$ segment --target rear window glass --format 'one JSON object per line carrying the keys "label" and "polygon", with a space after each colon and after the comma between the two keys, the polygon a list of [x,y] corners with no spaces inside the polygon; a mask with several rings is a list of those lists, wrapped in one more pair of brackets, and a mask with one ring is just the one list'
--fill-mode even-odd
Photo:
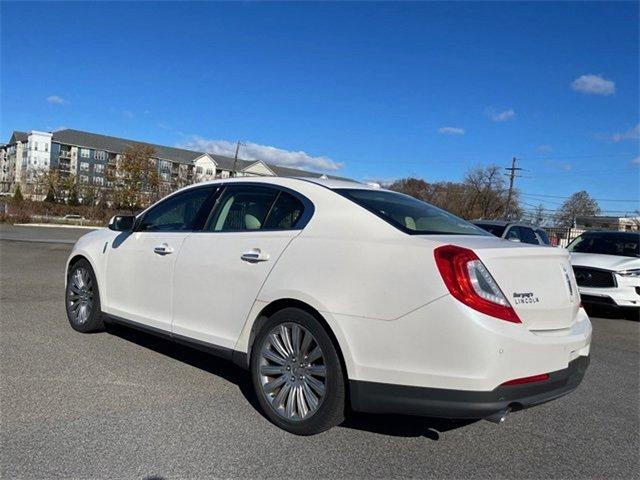
{"label": "rear window glass", "polygon": [[506,227],[506,226],[497,225],[482,223],[474,222],[475,225],[494,235],[498,237],[502,237],[503,234]]}
{"label": "rear window glass", "polygon": [[471,235],[489,235],[485,231],[466,221],[432,205],[404,194],[383,190],[336,189],[335,191],[368,210],[402,231],[411,234],[448,234]]}
{"label": "rear window glass", "polygon": [[536,229],[536,233],[540,239],[542,244],[549,245],[550,245],[550,240],[545,230],[540,229]]}

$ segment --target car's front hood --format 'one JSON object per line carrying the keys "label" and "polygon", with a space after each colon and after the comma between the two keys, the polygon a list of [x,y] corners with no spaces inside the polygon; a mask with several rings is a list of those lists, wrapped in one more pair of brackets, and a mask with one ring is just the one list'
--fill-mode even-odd
{"label": "car's front hood", "polygon": [[577,266],[582,266],[598,268],[613,271],[619,271],[633,269],[640,269],[640,258],[602,254],[580,253],[572,253],[570,257],[572,265]]}

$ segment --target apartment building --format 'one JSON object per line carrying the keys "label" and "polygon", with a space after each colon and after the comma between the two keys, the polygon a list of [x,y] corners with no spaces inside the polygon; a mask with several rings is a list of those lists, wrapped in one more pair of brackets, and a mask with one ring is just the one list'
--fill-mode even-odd
{"label": "apartment building", "polygon": [[125,149],[139,143],[152,148],[161,183],[160,188],[163,194],[192,183],[231,176],[286,176],[319,177],[325,174],[269,164],[260,160],[246,160],[171,147],[70,129],[66,129],[51,133],[33,130],[29,132],[14,132],[8,143],[0,146],[0,191],[13,192],[18,184],[26,195],[36,198],[43,197],[46,193],[38,180],[44,172],[55,170],[62,176],[73,175],[79,186],[89,186],[99,188],[112,188],[107,171],[116,168]]}

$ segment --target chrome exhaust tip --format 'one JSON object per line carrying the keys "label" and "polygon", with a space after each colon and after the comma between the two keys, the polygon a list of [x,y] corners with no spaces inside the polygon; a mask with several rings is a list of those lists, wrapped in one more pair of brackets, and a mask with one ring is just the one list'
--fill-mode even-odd
{"label": "chrome exhaust tip", "polygon": [[511,407],[508,407],[493,414],[487,417],[485,417],[485,420],[487,420],[493,423],[499,424],[499,425],[504,423],[508,414],[511,412]]}

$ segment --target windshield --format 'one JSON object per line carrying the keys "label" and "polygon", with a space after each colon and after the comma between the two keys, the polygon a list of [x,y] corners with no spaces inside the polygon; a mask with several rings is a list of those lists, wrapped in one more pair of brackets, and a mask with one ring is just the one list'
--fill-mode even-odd
{"label": "windshield", "polygon": [[588,253],[635,257],[640,257],[640,234],[630,233],[595,233],[586,233],[579,236],[567,247],[570,252],[581,253]]}
{"label": "windshield", "polygon": [[402,231],[411,234],[449,234],[472,235],[488,235],[485,231],[468,222],[432,205],[404,194],[383,190],[336,189],[335,191],[368,210]]}
{"label": "windshield", "polygon": [[502,237],[503,234],[506,227],[506,226],[474,222],[475,225],[481,228],[498,237]]}

